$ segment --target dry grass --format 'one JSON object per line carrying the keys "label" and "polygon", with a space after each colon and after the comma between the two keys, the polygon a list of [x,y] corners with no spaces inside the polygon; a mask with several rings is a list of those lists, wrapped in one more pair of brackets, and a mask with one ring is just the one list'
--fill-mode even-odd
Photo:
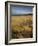
{"label": "dry grass", "polygon": [[28,15],[26,16],[11,16],[11,30],[13,34],[12,33],[13,38],[27,38],[32,37],[32,17],[33,19],[32,15]]}

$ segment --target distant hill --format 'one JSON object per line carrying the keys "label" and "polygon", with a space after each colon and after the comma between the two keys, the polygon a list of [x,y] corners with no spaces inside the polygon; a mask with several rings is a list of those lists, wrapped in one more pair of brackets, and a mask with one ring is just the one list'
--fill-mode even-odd
{"label": "distant hill", "polygon": [[29,14],[21,14],[11,15],[14,16],[23,16],[32,15],[32,13],[27,13]]}

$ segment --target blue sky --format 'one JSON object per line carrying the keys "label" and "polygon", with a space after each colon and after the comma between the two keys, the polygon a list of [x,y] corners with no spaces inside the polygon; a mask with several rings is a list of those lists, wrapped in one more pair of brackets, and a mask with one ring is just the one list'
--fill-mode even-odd
{"label": "blue sky", "polygon": [[28,6],[11,6],[11,13],[12,15],[19,14],[25,14],[32,13],[32,8],[34,7]]}

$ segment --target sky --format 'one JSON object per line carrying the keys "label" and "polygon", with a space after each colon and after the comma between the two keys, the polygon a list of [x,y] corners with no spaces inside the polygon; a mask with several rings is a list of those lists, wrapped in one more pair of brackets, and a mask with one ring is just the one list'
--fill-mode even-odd
{"label": "sky", "polygon": [[34,7],[28,6],[15,6],[11,5],[11,13],[12,15],[21,14],[25,14],[32,13],[32,8]]}

